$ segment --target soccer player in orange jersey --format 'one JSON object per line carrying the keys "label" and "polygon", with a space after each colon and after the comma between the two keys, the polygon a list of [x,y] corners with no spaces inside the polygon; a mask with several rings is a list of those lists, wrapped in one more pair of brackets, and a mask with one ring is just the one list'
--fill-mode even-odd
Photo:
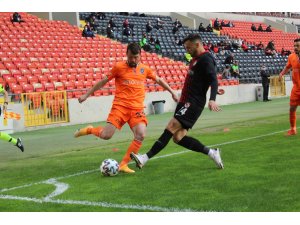
{"label": "soccer player in orange jersey", "polygon": [[289,115],[290,121],[290,129],[287,133],[288,136],[295,135],[297,134],[296,123],[296,114],[297,106],[300,105],[300,38],[294,40],[294,53],[290,54],[288,58],[288,61],[285,67],[282,71],[279,76],[279,81],[281,81],[283,76],[291,69],[292,69],[292,75],[293,87],[291,92],[290,101],[290,117]]}
{"label": "soccer player in orange jersey", "polygon": [[116,129],[121,129],[124,124],[128,123],[134,135],[134,139],[131,143],[125,155],[120,164],[120,171],[127,173],[132,173],[136,172],[128,167],[128,163],[130,160],[130,153],[132,152],[137,153],[141,146],[145,136],[146,127],[147,123],[147,119],[143,111],[144,107],[145,90],[144,85],[146,78],[151,79],[160,85],[171,93],[173,99],[177,102],[178,98],[176,94],[165,81],[155,75],[149,67],[141,63],[140,64],[141,48],[137,43],[129,43],[127,49],[127,61],[117,63],[111,70],[109,75],[105,77],[78,99],[80,103],[84,102],[92,93],[101,88],[108,82],[113,79],[115,79],[116,90],[112,108],[107,120],[107,125],[104,127],[95,127],[89,126],[78,130],[74,133],[74,137],[78,137],[91,134],[106,140],[110,139],[114,134]]}

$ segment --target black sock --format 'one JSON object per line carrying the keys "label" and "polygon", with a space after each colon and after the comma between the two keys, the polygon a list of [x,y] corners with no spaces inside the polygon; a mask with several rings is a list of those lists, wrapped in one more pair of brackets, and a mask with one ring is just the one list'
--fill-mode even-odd
{"label": "black sock", "polygon": [[151,158],[160,152],[168,143],[172,137],[173,135],[169,130],[165,129],[163,133],[159,138],[154,144],[150,150],[146,153],[149,158]]}
{"label": "black sock", "polygon": [[186,148],[193,151],[204,153],[204,154],[208,154],[208,153],[210,149],[202,144],[201,142],[196,139],[192,137],[186,136],[184,136],[177,144]]}

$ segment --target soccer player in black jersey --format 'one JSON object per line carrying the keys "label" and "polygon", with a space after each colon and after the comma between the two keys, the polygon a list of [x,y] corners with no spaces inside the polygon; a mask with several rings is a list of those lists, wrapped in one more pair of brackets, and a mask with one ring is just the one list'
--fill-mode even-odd
{"label": "soccer player in black jersey", "polygon": [[198,119],[204,109],[206,102],[206,94],[210,86],[211,87],[210,96],[208,104],[208,108],[212,111],[217,112],[221,110],[215,101],[218,90],[218,84],[216,74],[216,64],[212,55],[203,48],[203,44],[201,38],[198,34],[189,34],[183,41],[186,50],[193,58],[190,63],[188,72],[184,84],[181,97],[177,106],[173,117],[169,122],[166,128],[162,134],[147,153],[142,155],[131,153],[131,157],[136,163],[137,167],[142,168],[148,160],[160,152],[168,143],[172,137],[174,142],[177,144],[193,151],[200,152],[209,156],[214,161],[218,168],[222,169],[224,168],[220,154],[220,149],[213,149],[209,148],[196,139],[187,135],[189,129],[191,129]]}

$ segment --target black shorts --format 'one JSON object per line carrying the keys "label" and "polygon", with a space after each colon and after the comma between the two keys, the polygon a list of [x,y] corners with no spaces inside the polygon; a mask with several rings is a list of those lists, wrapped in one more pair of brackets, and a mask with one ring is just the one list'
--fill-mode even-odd
{"label": "black shorts", "polygon": [[175,118],[179,121],[184,129],[188,129],[187,130],[192,128],[198,119],[202,112],[204,107],[202,107],[198,105],[190,103],[183,103],[179,102],[175,110],[174,117]]}

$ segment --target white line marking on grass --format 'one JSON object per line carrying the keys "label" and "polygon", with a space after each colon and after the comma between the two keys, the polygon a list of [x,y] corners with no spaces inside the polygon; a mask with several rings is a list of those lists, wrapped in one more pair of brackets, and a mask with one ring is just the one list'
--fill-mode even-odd
{"label": "white line marking on grass", "polygon": [[43,183],[47,184],[51,184],[56,186],[56,187],[55,191],[48,195],[44,198],[45,202],[47,200],[49,200],[54,197],[59,195],[66,191],[69,187],[69,185],[65,183],[59,182],[55,179],[50,179]]}
{"label": "white line marking on grass", "polygon": [[57,204],[76,205],[93,206],[100,207],[109,208],[128,209],[149,211],[168,212],[195,212],[195,210],[189,209],[169,208],[156,206],[146,205],[141,205],[121,204],[114,204],[106,202],[94,202],[88,201],[68,200],[62,200],[44,199],[33,198],[16,196],[8,195],[0,195],[0,199],[20,200],[38,203],[52,203]]}
{"label": "white line marking on grass", "polygon": [[[19,186],[10,188],[4,188],[0,190],[0,192],[12,191],[13,190],[20,189],[28,187],[35,185],[42,184],[48,181],[49,179],[42,181]],[[92,170],[84,171],[69,175],[53,178],[49,178],[52,179],[56,179],[56,180],[68,178],[81,175],[95,172],[99,170],[100,169],[96,169]]]}

